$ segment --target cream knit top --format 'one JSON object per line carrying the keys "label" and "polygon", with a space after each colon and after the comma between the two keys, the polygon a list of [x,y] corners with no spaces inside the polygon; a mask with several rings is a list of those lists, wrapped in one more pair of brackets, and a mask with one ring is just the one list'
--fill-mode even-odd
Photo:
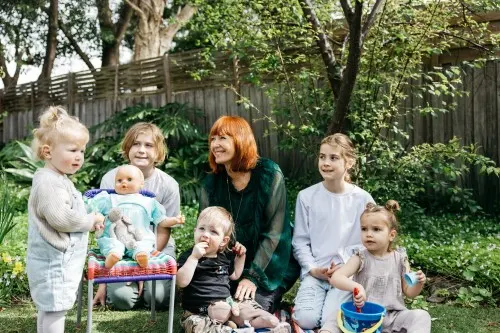
{"label": "cream knit top", "polygon": [[36,171],[33,178],[31,191],[28,203],[28,222],[36,226],[43,239],[60,251],[65,252],[70,244],[70,232],[88,232],[93,226],[93,214],[83,215],[73,208],[83,205],[82,195],[76,189],[71,181],[66,175],[62,175],[48,168],[41,168]]}

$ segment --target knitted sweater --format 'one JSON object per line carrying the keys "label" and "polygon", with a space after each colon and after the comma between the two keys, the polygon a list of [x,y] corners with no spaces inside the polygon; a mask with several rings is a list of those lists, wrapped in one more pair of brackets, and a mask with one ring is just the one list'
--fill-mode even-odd
{"label": "knitted sweater", "polygon": [[28,203],[28,219],[30,224],[34,224],[45,241],[64,253],[70,244],[70,232],[88,232],[93,226],[93,219],[92,214],[84,215],[73,209],[76,200],[80,200],[83,207],[82,194],[78,192],[69,178],[65,175],[61,175],[51,169],[45,168],[41,168],[36,171],[32,182],[32,186]]}

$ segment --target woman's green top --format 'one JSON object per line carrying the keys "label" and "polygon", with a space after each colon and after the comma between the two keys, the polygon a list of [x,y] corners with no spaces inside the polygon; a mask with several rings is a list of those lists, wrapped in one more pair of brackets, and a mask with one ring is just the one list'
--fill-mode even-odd
{"label": "woman's green top", "polygon": [[236,240],[244,245],[247,249],[247,256],[242,277],[251,280],[259,287],[271,292],[281,286],[286,287],[283,279],[287,274],[287,270],[291,255],[292,228],[289,218],[284,177],[278,165],[269,159],[259,158],[256,167],[251,170],[251,177],[247,187],[240,191],[236,190],[225,171],[215,174],[210,174],[204,179],[200,203],[200,211],[209,206],[221,206],[228,210],[235,221]]}

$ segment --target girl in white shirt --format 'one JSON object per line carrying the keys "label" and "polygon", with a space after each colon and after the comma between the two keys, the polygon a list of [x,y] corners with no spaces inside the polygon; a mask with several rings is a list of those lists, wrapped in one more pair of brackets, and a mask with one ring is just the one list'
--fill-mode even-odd
{"label": "girl in white shirt", "polygon": [[301,283],[295,300],[294,319],[302,329],[313,329],[322,325],[330,314],[336,313],[341,303],[349,298],[350,294],[336,289],[329,284],[328,280],[334,271],[338,268],[360,247],[360,217],[368,202],[375,202],[370,194],[350,182],[349,172],[354,166],[356,162],[356,154],[351,140],[345,135],[338,133],[325,138],[321,141],[318,163],[318,168],[323,181],[300,191],[296,201],[295,224],[292,244],[294,255],[301,267]]}

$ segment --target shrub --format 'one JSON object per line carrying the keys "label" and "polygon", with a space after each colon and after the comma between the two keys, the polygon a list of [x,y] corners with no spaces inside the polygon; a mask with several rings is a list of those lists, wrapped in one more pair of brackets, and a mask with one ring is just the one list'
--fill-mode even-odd
{"label": "shrub", "polygon": [[181,212],[185,215],[186,219],[185,224],[181,227],[174,228],[172,235],[175,239],[176,243],[176,252],[177,256],[178,256],[185,251],[194,245],[194,228],[195,228],[198,215],[198,206],[194,204],[187,206],[181,206]]}
{"label": "shrub", "polygon": [[27,215],[22,215],[15,218],[16,225],[13,232],[9,233],[0,247],[0,305],[9,305],[13,299],[20,298],[28,296],[29,292],[28,282],[25,268],[26,266],[25,260],[26,256],[27,232]]}
{"label": "shrub", "polygon": [[475,217],[451,215],[435,216],[414,215],[409,217],[402,217],[403,235],[400,242],[407,250],[412,266],[419,266],[423,269],[463,281],[467,284],[473,284],[481,289],[486,289],[495,298],[500,297],[500,257],[498,249],[500,248],[500,227],[497,221],[483,217]]}

